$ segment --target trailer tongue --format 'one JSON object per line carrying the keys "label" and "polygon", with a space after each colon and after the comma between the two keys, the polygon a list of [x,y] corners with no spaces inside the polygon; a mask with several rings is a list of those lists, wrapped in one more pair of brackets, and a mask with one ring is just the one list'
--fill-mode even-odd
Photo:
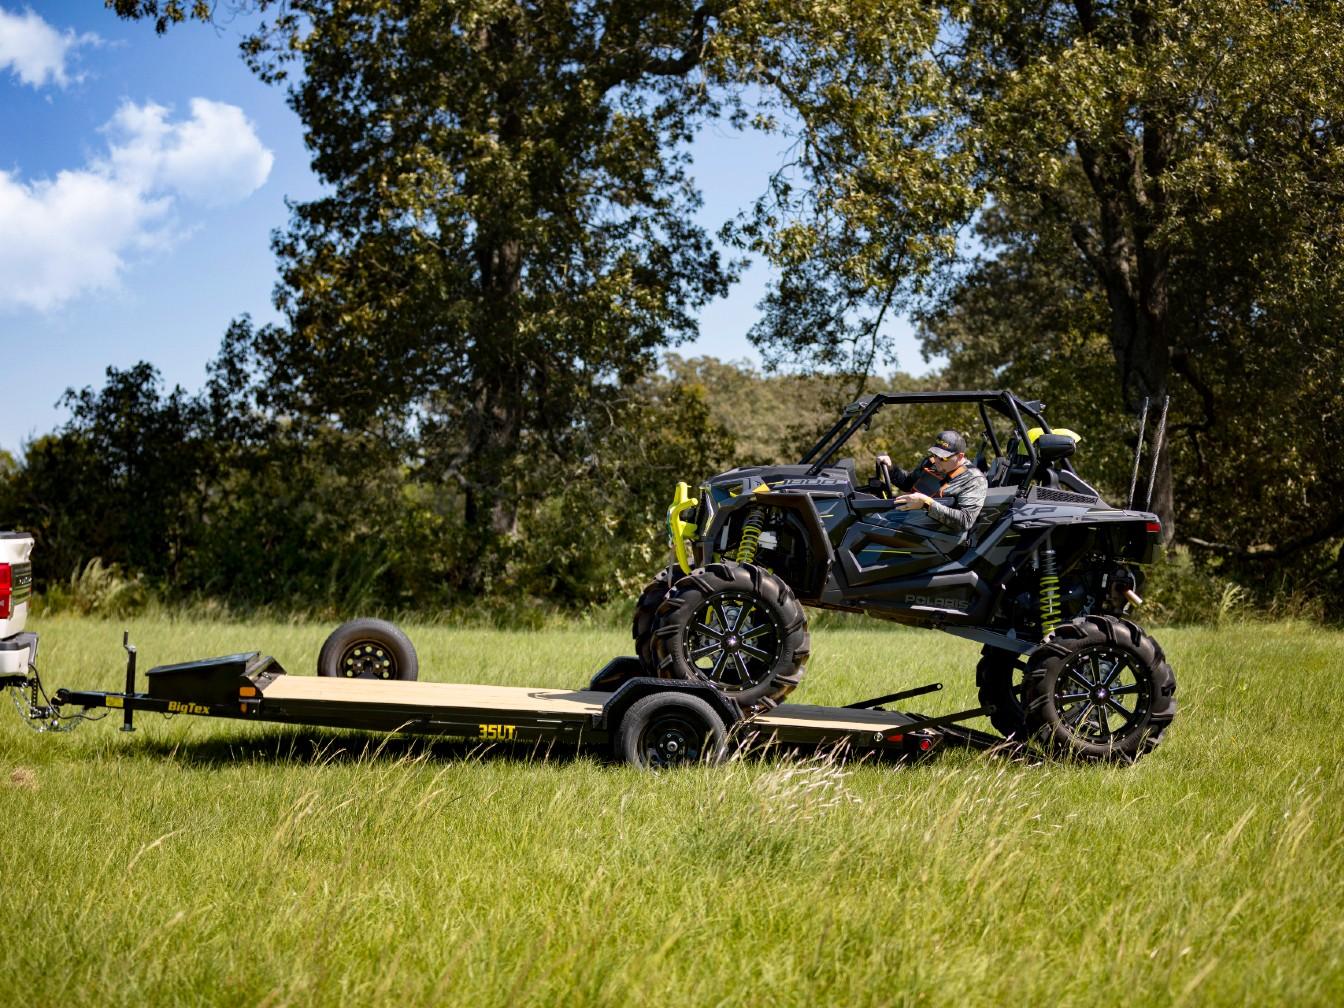
{"label": "trailer tongue", "polygon": [[21,710],[39,730],[64,730],[97,708],[123,712],[123,730],[133,730],[136,711],[274,723],[465,738],[492,743],[564,743],[602,749],[639,766],[658,767],[723,758],[732,739],[792,747],[838,746],[855,755],[923,756],[944,743],[984,749],[1004,748],[1004,740],[954,724],[982,713],[979,709],[937,719],[881,708],[881,704],[942,688],[936,685],[842,707],[790,705],[746,713],[707,683],[646,678],[636,658],[615,658],[593,678],[594,689],[576,690],[289,675],[274,658],[253,652],[156,667],[146,673],[147,690],[136,691],[136,648],[124,639],[127,655],[126,684],[122,692],[58,690],[48,700],[35,668],[0,675],[0,684],[18,689]]}

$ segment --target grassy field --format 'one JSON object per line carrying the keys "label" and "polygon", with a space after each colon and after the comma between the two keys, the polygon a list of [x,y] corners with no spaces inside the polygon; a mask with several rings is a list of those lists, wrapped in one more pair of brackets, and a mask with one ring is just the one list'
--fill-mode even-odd
{"label": "grassy field", "polygon": [[[0,718],[0,807],[4,820],[0,1003],[16,1005],[950,1005],[1344,1004],[1344,634],[1284,624],[1159,632],[1179,679],[1180,714],[1161,748],[1133,768],[1026,764],[955,751],[914,767],[752,761],[654,776],[585,756],[509,751],[146,715],[128,736],[111,720],[62,736],[33,735],[13,714]],[[926,707],[931,714],[971,703],[975,647],[938,635],[871,626],[821,632],[799,702],[837,703],[941,677],[949,687]],[[574,687],[628,642],[617,632],[579,628],[533,634],[409,627],[428,679]],[[261,647],[295,672],[310,672],[327,626],[132,622],[143,666]],[[55,617],[38,622],[48,687],[120,688],[120,624]]]}

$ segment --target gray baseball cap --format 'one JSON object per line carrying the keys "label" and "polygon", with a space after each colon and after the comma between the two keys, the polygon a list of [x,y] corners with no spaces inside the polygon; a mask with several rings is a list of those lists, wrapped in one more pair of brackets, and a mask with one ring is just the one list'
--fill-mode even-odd
{"label": "gray baseball cap", "polygon": [[948,458],[958,453],[965,453],[967,446],[964,437],[955,430],[944,430],[937,435],[929,449],[930,453],[940,458]]}

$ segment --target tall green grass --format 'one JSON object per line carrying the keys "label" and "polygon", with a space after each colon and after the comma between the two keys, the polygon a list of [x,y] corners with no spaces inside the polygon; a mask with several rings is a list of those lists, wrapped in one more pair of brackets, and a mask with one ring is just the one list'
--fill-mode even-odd
{"label": "tall green grass", "polygon": [[[531,1005],[1338,1004],[1344,1001],[1344,636],[1299,624],[1161,631],[1179,681],[1180,714],[1161,747],[1134,767],[1027,765],[954,750],[916,766],[746,760],[655,776],[584,755],[215,722],[142,716],[133,736],[116,732],[113,719],[66,736],[34,736],[13,715],[0,720],[0,805],[4,818],[0,1003],[51,1005]],[[819,632],[799,702],[840,703],[939,678],[949,689],[917,701],[933,713],[972,703],[975,647],[935,634],[872,626]],[[620,632],[580,627],[532,633],[410,626],[427,679],[575,687],[627,642]],[[295,673],[309,673],[327,626],[131,622],[143,665],[262,648]],[[48,685],[116,689],[121,681],[120,624],[62,616],[41,620],[41,666]]]}

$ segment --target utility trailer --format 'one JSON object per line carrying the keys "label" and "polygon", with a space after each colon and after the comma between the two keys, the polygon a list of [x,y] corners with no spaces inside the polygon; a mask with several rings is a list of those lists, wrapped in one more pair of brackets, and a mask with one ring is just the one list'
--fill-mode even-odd
{"label": "utility trailer", "polygon": [[0,674],[0,685],[15,690],[21,710],[38,730],[67,731],[94,710],[121,711],[123,731],[132,731],[136,712],[461,738],[488,743],[570,744],[601,751],[640,767],[659,768],[724,758],[731,744],[793,748],[839,747],[852,757],[918,759],[947,744],[989,750],[1007,746],[1003,739],[959,724],[984,712],[981,708],[937,718],[884,709],[883,705],[942,689],[938,683],[841,707],[794,705],[744,710],[707,683],[646,677],[636,657],[613,658],[583,690],[438,683],[390,678],[290,675],[272,657],[252,652],[156,667],[146,672],[147,690],[137,691],[136,648],[123,638],[127,655],[125,689],[119,692],[59,689],[48,696],[35,668]]}

